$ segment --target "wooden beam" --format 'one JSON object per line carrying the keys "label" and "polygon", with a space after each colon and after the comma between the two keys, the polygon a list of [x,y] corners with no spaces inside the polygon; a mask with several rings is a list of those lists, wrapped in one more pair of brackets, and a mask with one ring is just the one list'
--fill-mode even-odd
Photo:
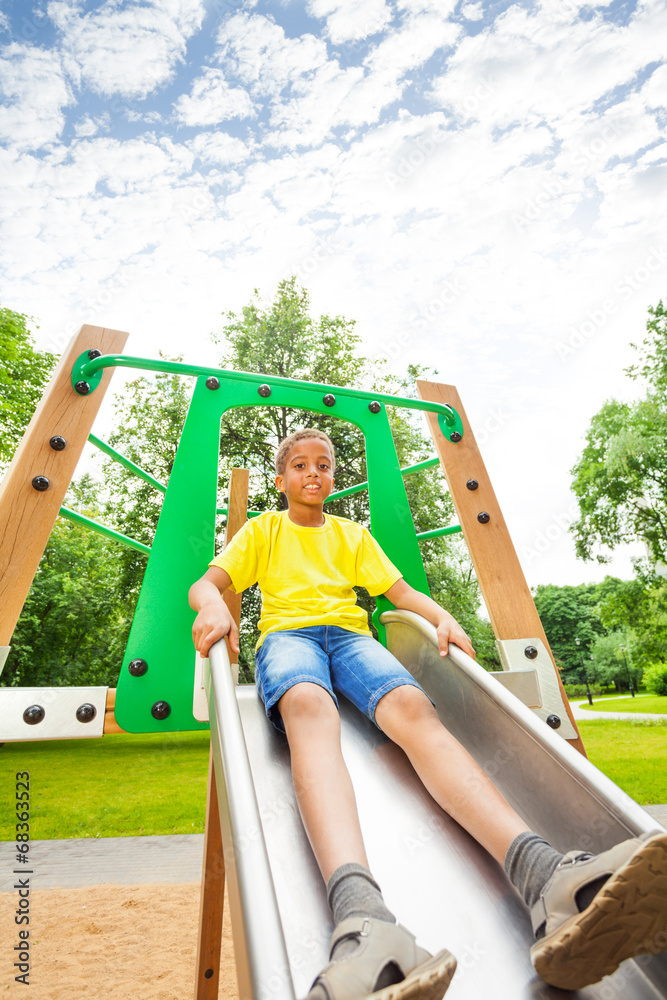
{"label": "wooden beam", "polygon": [[[550,655],[565,707],[574,729],[578,732],[550,647],[505,521],[458,393],[454,386],[419,380],[417,386],[420,398],[453,406],[461,417],[464,431],[462,440],[454,445],[445,438],[439,428],[437,415],[426,413],[427,419],[470,554],[497,640],[540,638]],[[580,735],[569,743],[585,755]],[[479,522],[478,515],[483,512],[490,516],[486,523]],[[473,480],[478,484],[476,489],[469,489],[467,483]]]}
{"label": "wooden beam", "polygon": [[[195,1000],[217,1000],[219,988],[221,942],[222,936],[225,877],[225,866],[219,815],[217,791],[212,752],[210,752],[205,833],[196,969]],[[231,474],[227,521],[224,543],[225,547],[247,519],[247,510],[249,470],[234,468]],[[240,623],[241,597],[227,591],[224,599],[238,627]],[[238,678],[237,655],[229,648],[230,658],[236,682]]]}
{"label": "wooden beam", "polygon": [[113,734],[125,734],[128,732],[122,729],[115,720],[115,712],[116,688],[108,688],[105,707],[105,715],[103,733],[104,735]]}
{"label": "wooden beam", "polygon": [[[71,385],[71,373],[75,360],[87,349],[98,349],[104,354],[121,353],[129,335],[123,332],[85,324],[69,343],[37,408],[0,486],[0,646],[8,645],[78,462],[113,373],[113,369],[106,369],[97,388],[87,396],[79,396]],[[32,486],[33,479],[39,476],[48,480],[48,488],[41,493]],[[57,435],[67,442],[63,450],[55,450],[48,442]]]}

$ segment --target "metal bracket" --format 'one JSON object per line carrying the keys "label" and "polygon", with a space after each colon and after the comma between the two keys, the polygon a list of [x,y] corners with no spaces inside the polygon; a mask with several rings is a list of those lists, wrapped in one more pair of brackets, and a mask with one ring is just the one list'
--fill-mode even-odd
{"label": "metal bracket", "polygon": [[10,646],[0,646],[0,674],[1,676],[6,661],[11,648]]}
{"label": "metal bracket", "polygon": [[[103,736],[107,693],[107,687],[49,687],[0,688],[0,742],[97,737]],[[90,721],[79,721],[76,712],[84,706],[93,706],[84,713],[90,716]],[[24,720],[24,714],[28,708],[34,708],[32,725]]]}
{"label": "metal bracket", "polygon": [[209,709],[207,696],[205,688],[205,678],[210,675],[210,665],[209,660],[203,658],[195,650],[195,664],[194,679],[193,702],[193,716],[199,722],[209,722]]}
{"label": "metal bracket", "polygon": [[504,672],[524,672],[527,668],[535,671],[539,690],[538,707],[530,706],[538,717],[545,721],[550,716],[557,716],[561,723],[556,732],[565,739],[576,739],[578,735],[569,718],[562,696],[553,662],[542,640],[538,638],[524,638],[526,639],[496,640],[496,645]]}

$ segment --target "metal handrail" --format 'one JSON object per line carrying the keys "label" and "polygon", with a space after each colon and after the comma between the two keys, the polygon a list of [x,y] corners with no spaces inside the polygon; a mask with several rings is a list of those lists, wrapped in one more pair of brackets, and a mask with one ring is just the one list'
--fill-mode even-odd
{"label": "metal handrail", "polygon": [[240,996],[257,1000],[296,1000],[286,946],[247,752],[226,643],[220,639],[209,650],[209,668],[204,670],[204,684],[208,700],[212,751],[216,778],[226,873],[230,882],[229,893]]}

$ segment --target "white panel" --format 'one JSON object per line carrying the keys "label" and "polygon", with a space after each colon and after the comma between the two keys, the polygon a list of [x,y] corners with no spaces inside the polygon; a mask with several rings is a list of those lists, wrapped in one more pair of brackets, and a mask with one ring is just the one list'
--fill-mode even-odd
{"label": "white panel", "polygon": [[[0,742],[93,737],[101,737],[103,734],[107,687],[18,688],[0,688]],[[36,704],[45,711],[42,721],[32,725],[25,722],[23,716],[26,709]],[[97,711],[93,721],[82,723],[76,717],[76,710],[85,703],[92,704]]]}

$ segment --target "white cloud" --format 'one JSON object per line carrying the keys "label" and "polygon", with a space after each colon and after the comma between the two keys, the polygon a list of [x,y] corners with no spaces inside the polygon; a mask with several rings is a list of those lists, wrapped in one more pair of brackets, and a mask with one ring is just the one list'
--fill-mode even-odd
{"label": "white cloud", "polygon": [[190,95],[182,95],[177,101],[174,106],[176,120],[187,126],[209,126],[235,118],[246,118],[254,115],[253,103],[246,91],[241,88],[230,86],[220,69],[206,68],[201,76],[193,82]]}
{"label": "white cloud", "polygon": [[187,41],[201,26],[204,14],[203,0],[149,0],[145,4],[132,0],[105,0],[97,9],[84,11],[82,3],[65,0],[50,0],[46,11],[59,30],[63,56],[72,79],[107,97],[118,95],[125,98],[143,98],[171,80],[178,63],[183,60]]}
{"label": "white cloud", "polygon": [[469,21],[475,21],[483,19],[484,14],[482,2],[471,3],[465,3],[461,8],[461,15]]}
{"label": "white cloud", "polygon": [[74,129],[75,135],[79,138],[89,138],[98,133],[101,129],[105,131],[109,129],[111,122],[109,113],[103,113],[102,115],[95,117],[87,115],[74,124]]}
{"label": "white cloud", "polygon": [[353,40],[362,40],[385,29],[393,16],[385,0],[309,0],[307,7],[308,12],[312,17],[326,19],[326,33],[334,45]]}
{"label": "white cloud", "polygon": [[58,139],[65,123],[63,108],[73,103],[71,91],[65,79],[58,54],[18,43],[12,43],[6,47],[0,61],[0,87],[5,98],[4,105],[0,107],[0,141],[11,143],[17,149],[28,149],[39,148]]}
{"label": "white cloud", "polygon": [[221,132],[200,132],[185,145],[205,164],[214,164],[225,165],[239,163],[245,160],[249,155],[249,150],[241,140]]}
{"label": "white cloud", "polygon": [[223,23],[217,38],[219,49],[218,60],[229,74],[233,73],[256,94],[272,97],[278,95],[285,87],[312,75],[328,62],[326,44],[311,34],[305,34],[297,38],[290,38],[286,36],[283,28],[267,17],[255,14],[250,16],[238,14],[229,18]]}

